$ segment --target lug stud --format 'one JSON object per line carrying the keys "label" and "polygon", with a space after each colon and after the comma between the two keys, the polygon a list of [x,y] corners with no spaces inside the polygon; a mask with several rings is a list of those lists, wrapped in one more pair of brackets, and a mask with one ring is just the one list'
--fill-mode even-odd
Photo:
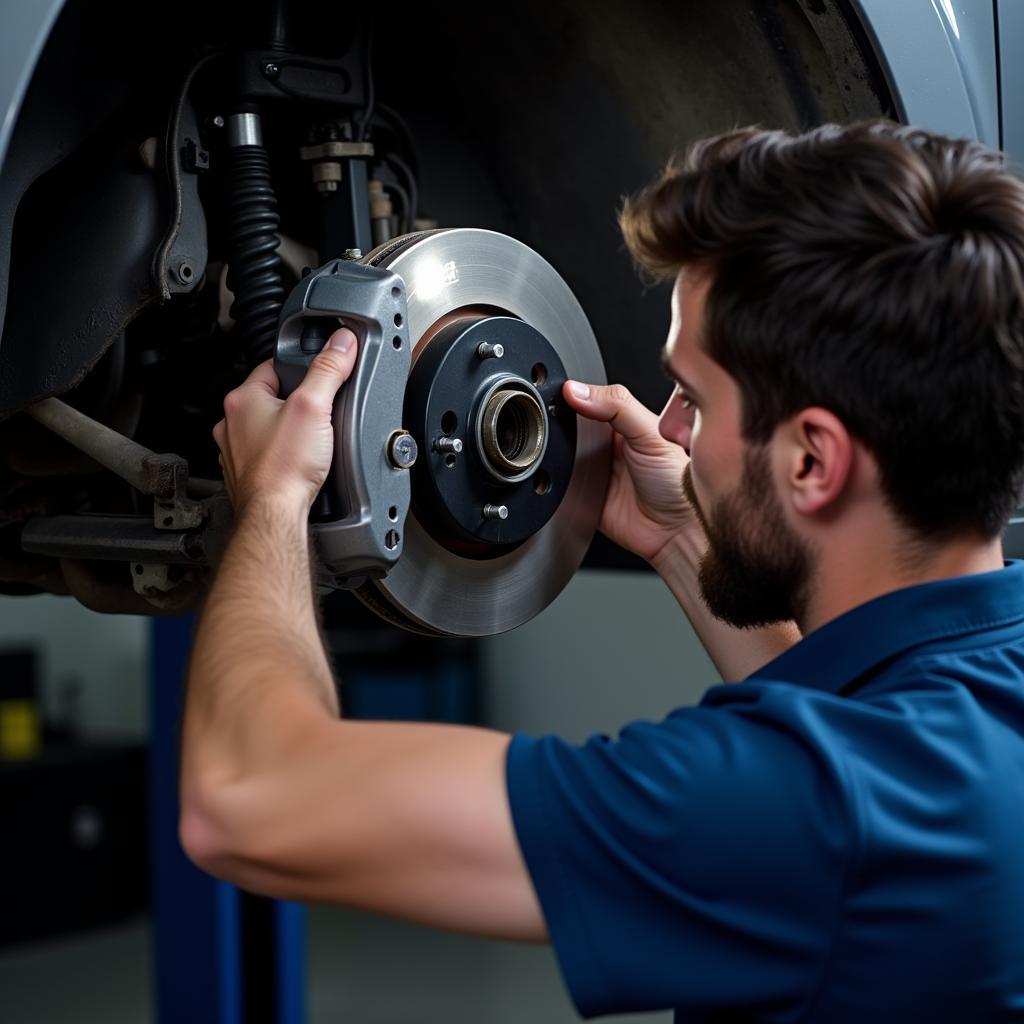
{"label": "lug stud", "polygon": [[483,507],[483,515],[485,519],[490,519],[507,520],[509,511],[506,505],[494,505],[488,504]]}
{"label": "lug stud", "polygon": [[492,344],[488,342],[481,342],[477,348],[477,354],[481,359],[496,358],[502,358],[504,354],[504,348],[502,344],[498,343]]}
{"label": "lug stud", "polygon": [[454,437],[443,436],[436,438],[433,442],[433,447],[435,451],[443,453],[451,453],[458,454],[462,452],[464,446],[462,440]]}

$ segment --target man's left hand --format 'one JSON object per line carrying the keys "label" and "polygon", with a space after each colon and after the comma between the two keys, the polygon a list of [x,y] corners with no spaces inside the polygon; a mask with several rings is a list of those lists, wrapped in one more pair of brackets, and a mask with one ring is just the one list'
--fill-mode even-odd
{"label": "man's left hand", "polygon": [[270,360],[258,365],[243,384],[229,393],[224,400],[224,418],[214,427],[213,435],[222,455],[220,459],[231,501],[239,515],[256,496],[279,500],[307,512],[324,482],[331,466],[334,438],[331,416],[335,396],[354,368],[358,350],[354,332],[343,327],[332,334],[323,350],[315,357],[302,383],[285,401],[279,398],[280,383]]}

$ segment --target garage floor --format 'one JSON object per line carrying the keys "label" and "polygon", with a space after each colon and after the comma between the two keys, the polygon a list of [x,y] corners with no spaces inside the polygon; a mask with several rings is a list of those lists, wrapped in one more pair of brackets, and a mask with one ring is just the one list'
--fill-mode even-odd
{"label": "garage floor", "polygon": [[[481,941],[436,932],[354,912],[313,907],[309,913],[309,1024],[404,1024],[410,1020],[430,1024],[521,1024],[525,1021],[560,1024],[578,1021],[565,995],[550,950]],[[35,944],[22,950],[0,951],[0,1018],[6,1024],[141,1024],[156,1021],[150,1003],[150,927],[142,918],[120,926],[67,939]],[[665,1024],[669,1014],[605,1018],[623,1024]]]}

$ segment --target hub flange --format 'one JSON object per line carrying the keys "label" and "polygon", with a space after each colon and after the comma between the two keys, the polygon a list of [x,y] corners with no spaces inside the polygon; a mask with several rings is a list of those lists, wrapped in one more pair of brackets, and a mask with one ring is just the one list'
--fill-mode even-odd
{"label": "hub flange", "polygon": [[[418,519],[442,545],[464,554],[486,558],[502,554],[529,538],[548,522],[564,498],[571,477],[576,451],[576,416],[561,399],[561,388],[567,376],[557,352],[535,328],[517,318],[501,316],[468,317],[454,322],[432,337],[418,356],[407,386],[403,421],[425,454],[414,470],[413,487]],[[489,505],[507,507],[507,517],[487,517],[482,510]],[[501,358],[481,357],[481,345],[501,346]]]}

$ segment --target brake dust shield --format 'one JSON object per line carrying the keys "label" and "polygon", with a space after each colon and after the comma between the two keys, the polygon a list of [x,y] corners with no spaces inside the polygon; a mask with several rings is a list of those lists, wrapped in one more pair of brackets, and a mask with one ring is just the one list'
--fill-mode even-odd
{"label": "brake dust shield", "polygon": [[[609,481],[611,429],[571,414],[557,390],[565,377],[602,385],[606,379],[599,348],[586,316],[566,283],[541,256],[514,238],[479,229],[446,229],[403,236],[369,253],[362,262],[388,269],[403,278],[407,293],[408,335],[414,351],[405,407],[421,412],[420,462],[413,477],[413,503],[406,521],[403,554],[386,578],[368,580],[354,592],[374,611],[402,627],[427,634],[472,637],[501,633],[527,622],[555,599],[579,567],[595,532]],[[479,432],[486,398],[495,409],[494,384],[460,426],[460,453],[443,455],[439,448],[427,388],[441,389],[440,374],[447,373],[448,395],[461,379],[451,365],[457,357],[475,359],[480,337],[504,339],[505,358],[491,358],[481,373],[498,372],[525,358],[517,347],[539,346],[555,354],[546,361],[561,366],[547,381],[544,365],[531,379],[508,378],[516,393],[498,396],[510,400],[507,424],[529,426],[539,404],[549,428],[532,482],[509,476],[507,504],[489,504],[476,533],[452,537],[438,522],[457,520],[437,506],[465,465],[468,490],[490,487],[501,499],[503,481],[473,479],[487,460]],[[500,439],[511,446],[510,459],[523,447],[510,427]],[[488,537],[516,542],[487,544]],[[446,477],[445,465],[457,471]],[[530,533],[533,521],[543,524]]]}

